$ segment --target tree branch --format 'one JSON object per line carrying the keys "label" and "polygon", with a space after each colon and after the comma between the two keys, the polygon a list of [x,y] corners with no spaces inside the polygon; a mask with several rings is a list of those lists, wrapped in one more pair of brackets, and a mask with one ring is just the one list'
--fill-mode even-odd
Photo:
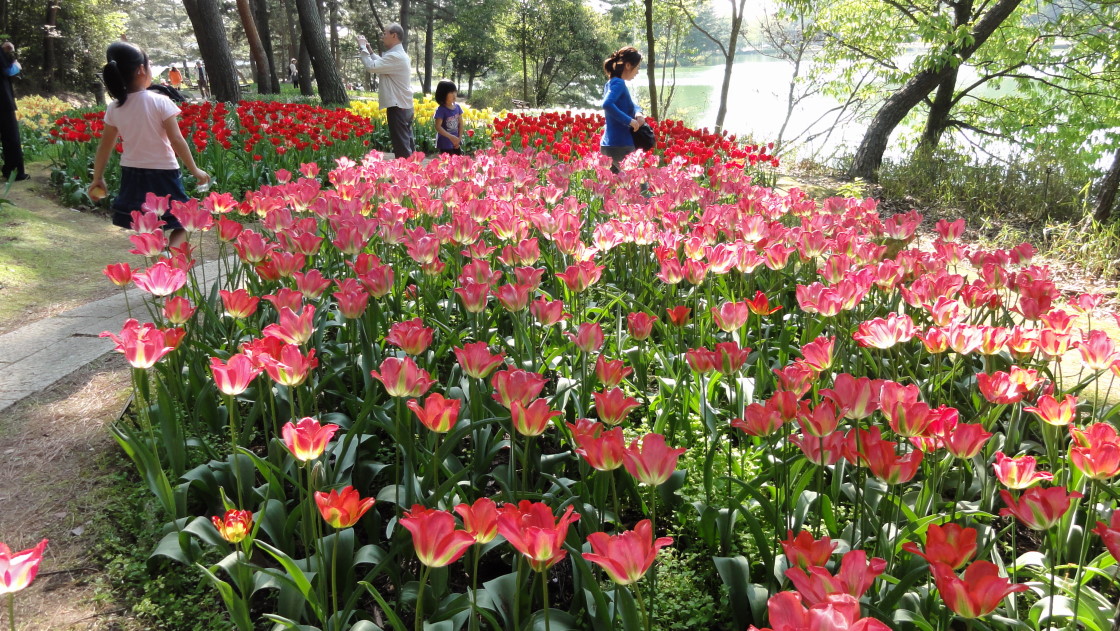
{"label": "tree branch", "polygon": [[678,6],[688,19],[692,26],[698,31],[718,46],[725,58],[729,56],[727,49],[723,42],[712,35],[706,30],[698,24],[686,6],[678,0]]}

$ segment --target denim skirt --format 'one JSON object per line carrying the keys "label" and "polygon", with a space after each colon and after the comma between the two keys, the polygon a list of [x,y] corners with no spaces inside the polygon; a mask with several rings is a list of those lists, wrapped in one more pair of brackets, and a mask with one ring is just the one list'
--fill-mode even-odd
{"label": "denim skirt", "polygon": [[[185,192],[179,169],[151,169],[131,167],[121,167],[121,182],[119,191],[112,202],[113,216],[113,224],[125,228],[131,227],[132,220],[131,212],[140,210],[146,199],[148,192],[161,197],[170,195],[170,200],[174,201],[185,202],[189,199]],[[182,228],[178,220],[168,211],[160,217],[166,223],[165,230]]]}

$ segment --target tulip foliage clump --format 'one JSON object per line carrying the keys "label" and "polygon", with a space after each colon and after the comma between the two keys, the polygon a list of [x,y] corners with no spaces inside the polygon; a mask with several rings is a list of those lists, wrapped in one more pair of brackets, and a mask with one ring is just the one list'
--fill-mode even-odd
{"label": "tulip foliage clump", "polygon": [[[157,220],[137,212],[132,261],[105,269],[114,284],[140,286],[152,299],[111,336],[134,368],[135,406],[113,430],[170,521],[157,553],[196,567],[217,587],[237,628],[391,629],[654,629],[678,624],[660,591],[658,559],[669,547],[699,561],[691,586],[721,603],[704,628],[843,628],[943,630],[976,623],[988,628],[1110,627],[1118,598],[1115,558],[1120,552],[1118,408],[1105,403],[1120,367],[1117,341],[1102,325],[1099,295],[1063,296],[1029,245],[993,251],[963,244],[964,222],[939,221],[930,239],[917,240],[920,214],[879,215],[874,200],[812,198],[758,187],[739,166],[633,155],[618,176],[598,154],[563,162],[546,152],[493,151],[427,161],[340,160],[328,174],[307,163],[298,175],[237,200],[220,194],[170,208],[192,234],[186,244],[168,251]],[[212,239],[223,253],[216,276],[195,263],[195,247]]]}

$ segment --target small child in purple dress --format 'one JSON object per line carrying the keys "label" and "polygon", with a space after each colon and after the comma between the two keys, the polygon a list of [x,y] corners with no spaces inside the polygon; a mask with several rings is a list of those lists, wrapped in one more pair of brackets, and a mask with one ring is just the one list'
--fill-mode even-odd
{"label": "small child in purple dress", "polygon": [[462,118],[463,110],[456,102],[457,94],[457,87],[452,81],[442,80],[436,85],[435,98],[439,105],[434,115],[437,138],[436,146],[439,153],[444,154],[461,155]]}

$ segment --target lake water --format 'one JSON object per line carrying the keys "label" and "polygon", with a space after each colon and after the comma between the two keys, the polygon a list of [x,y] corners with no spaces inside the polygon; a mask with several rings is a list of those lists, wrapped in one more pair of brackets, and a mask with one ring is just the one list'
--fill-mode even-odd
{"label": "lake water", "polygon": [[[793,71],[793,64],[758,54],[741,54],[733,69],[728,98],[728,108],[724,126],[729,132],[764,142],[776,139],[786,114],[789,84]],[[797,153],[804,155],[816,152],[819,159],[828,159],[834,154],[857,146],[866,127],[865,123],[849,122],[826,134],[836,116],[828,111],[840,105],[838,101],[823,95],[814,95],[802,101],[793,112],[785,134],[787,140],[808,129],[813,133],[826,132]],[[678,68],[676,72],[676,87],[670,102],[668,117],[680,119],[695,127],[714,127],[718,111],[720,91],[723,75],[723,65]],[[644,72],[632,82],[632,88],[644,101],[648,91],[645,86],[646,79]]]}
{"label": "lake water", "polygon": [[[793,64],[756,53],[738,54],[731,78],[725,127],[729,132],[761,142],[776,140],[786,114],[789,85],[793,72]],[[850,120],[835,126],[836,114],[834,110],[842,103],[821,93],[802,99],[792,114],[783,138],[788,142],[807,130],[811,140],[795,150],[797,157],[810,157],[822,162],[853,153],[862,138],[869,120]],[[718,110],[723,74],[723,65],[677,68],[676,87],[667,116],[680,119],[693,126],[714,128]],[[630,86],[643,100],[647,98],[645,69]],[[892,139],[885,157],[892,159],[903,158],[907,153]],[[911,66],[919,51],[914,50],[896,59],[895,64],[903,68]],[[960,78],[961,82],[970,81],[976,77],[970,68],[964,68]],[[868,118],[874,114],[873,110],[867,113]]]}

